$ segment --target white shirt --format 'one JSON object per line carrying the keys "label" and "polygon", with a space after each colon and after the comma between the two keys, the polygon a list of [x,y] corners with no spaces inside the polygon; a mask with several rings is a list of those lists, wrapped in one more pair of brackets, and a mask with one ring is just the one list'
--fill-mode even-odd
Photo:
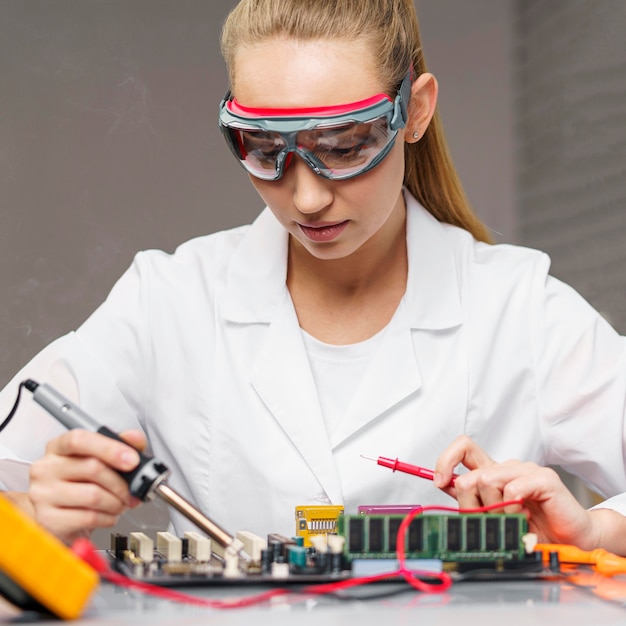
{"label": "white shirt", "polygon": [[[294,506],[322,502],[342,503],[350,513],[360,504],[452,502],[430,482],[387,470],[361,458],[362,453],[392,457],[432,468],[440,452],[461,432],[471,436],[496,460],[515,458],[563,466],[606,497],[626,492],[625,448],[626,339],[618,335],[575,291],[548,275],[548,256],[519,246],[480,244],[462,229],[439,223],[407,194],[407,236],[409,269],[406,293],[330,443],[298,322],[286,285],[287,234],[267,208],[252,225],[188,241],[172,255],[157,251],[141,252],[105,301],[80,328],[50,345],[17,375],[0,396],[0,407],[5,415],[15,397],[18,382],[28,377],[57,384],[62,391],[77,395],[83,409],[116,431],[138,426],[146,432],[152,449],[172,470],[170,484],[231,532],[245,528],[258,533],[294,533]],[[64,429],[26,397],[12,424],[0,436],[0,457],[32,460],[42,454],[46,439]],[[174,514],[177,533],[192,526]]]}
{"label": "white shirt", "polygon": [[303,330],[304,345],[307,353],[326,429],[331,446],[334,442],[334,434],[353,399],[358,393],[358,389],[386,329],[383,329],[372,337],[357,343],[345,345],[333,345],[322,342]]}

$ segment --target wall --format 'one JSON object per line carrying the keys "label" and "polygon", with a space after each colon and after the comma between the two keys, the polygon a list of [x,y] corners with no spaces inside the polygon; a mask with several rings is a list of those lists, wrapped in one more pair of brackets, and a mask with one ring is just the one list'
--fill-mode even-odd
{"label": "wall", "polygon": [[77,326],[101,301],[138,249],[156,247],[170,250],[192,236],[250,221],[262,206],[236,164],[226,153],[216,123],[217,106],[228,85],[217,46],[219,27],[231,3],[190,0],[80,0],[6,0],[0,3],[0,210],[0,283],[4,297],[0,303],[0,385],[49,340]]}
{"label": "wall", "polygon": [[509,0],[416,0],[423,44],[429,69],[438,78],[440,87],[439,106],[451,151],[469,199],[477,213],[490,229],[496,242],[517,242],[516,188],[514,132],[515,128],[514,109],[513,2]]}
{"label": "wall", "polygon": [[575,287],[622,332],[626,332],[626,39],[626,4],[621,0],[554,0],[550,2],[519,0],[515,6],[516,60],[516,128],[519,170],[519,225],[520,241],[548,252],[553,260],[552,273]]}

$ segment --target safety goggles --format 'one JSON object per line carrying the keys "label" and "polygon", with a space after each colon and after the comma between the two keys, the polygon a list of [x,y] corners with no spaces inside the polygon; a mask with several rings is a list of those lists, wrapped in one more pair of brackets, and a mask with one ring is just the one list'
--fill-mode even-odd
{"label": "safety goggles", "polygon": [[354,177],[369,171],[384,159],[391,149],[398,131],[406,125],[411,86],[410,74],[406,75],[394,100],[385,94],[379,94],[365,100],[343,105],[308,108],[255,108],[241,105],[228,93],[220,104],[219,125],[229,147],[241,164],[251,175],[264,180],[278,180],[289,164],[293,154],[297,154],[319,175],[332,180],[342,180]]}

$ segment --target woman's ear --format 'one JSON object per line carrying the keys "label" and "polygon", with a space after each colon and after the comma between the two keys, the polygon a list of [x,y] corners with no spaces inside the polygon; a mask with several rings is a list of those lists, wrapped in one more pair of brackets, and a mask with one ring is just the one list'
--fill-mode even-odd
{"label": "woman's ear", "polygon": [[438,92],[438,84],[436,78],[431,73],[422,73],[413,84],[411,90],[411,98],[408,110],[408,119],[405,131],[405,140],[410,143],[414,143],[422,137],[428,126],[434,114],[436,107]]}

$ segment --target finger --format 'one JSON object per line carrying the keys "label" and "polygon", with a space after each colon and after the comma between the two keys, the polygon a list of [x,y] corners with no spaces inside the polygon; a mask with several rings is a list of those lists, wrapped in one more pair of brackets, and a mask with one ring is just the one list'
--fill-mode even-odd
{"label": "finger", "polygon": [[[147,440],[143,432],[139,430],[129,430],[120,433],[120,437],[126,441],[137,450],[144,452],[147,446]],[[136,497],[132,497],[129,506],[134,508],[140,505],[142,501]]]}
{"label": "finger", "polygon": [[480,467],[492,465],[494,462],[472,439],[465,435],[461,435],[454,440],[441,454],[436,462],[435,469],[434,484],[439,487],[446,487],[450,485],[454,468],[460,463],[467,467],[471,470]]}
{"label": "finger", "polygon": [[114,526],[118,521],[118,516],[86,509],[44,507],[37,510],[37,522],[66,543],[70,543],[77,538],[85,535],[85,530],[90,531],[99,528],[108,528]]}
{"label": "finger", "polygon": [[507,468],[503,468],[503,478],[507,481],[503,492],[507,498],[524,500],[527,504],[536,503],[545,503],[556,498],[570,500],[575,498],[564,485],[556,472],[550,468],[536,466],[530,463],[522,463],[517,474],[507,475]]}
{"label": "finger", "polygon": [[542,541],[561,543],[574,543],[579,544],[589,539],[591,535],[590,527],[591,521],[589,514],[562,482],[556,473],[549,468],[541,468],[533,472],[525,474],[511,480],[506,486],[504,492],[504,498],[522,498],[524,502],[524,509],[529,519],[529,527],[533,532],[537,533]]}
{"label": "finger", "polygon": [[49,455],[40,461],[33,463],[30,469],[30,490],[43,499],[46,490],[62,492],[64,485],[71,483],[93,483],[109,493],[125,506],[131,506],[132,500],[128,485],[124,479],[115,471],[98,459],[91,457],[62,457],[55,455]]}
{"label": "finger", "polygon": [[95,483],[72,482],[53,485],[49,484],[35,484],[31,487],[30,494],[35,510],[40,507],[75,508],[87,509],[97,512],[117,516],[124,512],[128,506],[126,502]]}
{"label": "finger", "polygon": [[524,514],[527,518],[529,515],[529,509],[524,504],[523,500],[518,502],[518,499],[514,498],[509,498],[503,495],[503,501],[510,503],[502,508],[502,512],[506,514]]}
{"label": "finger", "polygon": [[504,485],[499,481],[494,481],[480,472],[477,479],[477,487],[478,499],[483,507],[499,504],[503,502],[503,491]]}
{"label": "finger", "polygon": [[121,471],[128,471],[134,469],[139,461],[139,455],[134,448],[121,442],[97,433],[81,429],[73,429],[49,442],[45,451],[62,456],[74,456],[95,457],[107,465]]}
{"label": "finger", "polygon": [[482,502],[480,498],[476,481],[476,475],[472,472],[471,472],[458,477],[455,482],[455,494],[459,507],[463,509],[473,509],[481,506]]}
{"label": "finger", "polygon": [[491,489],[498,489],[505,500],[520,500],[539,497],[540,493],[542,498],[547,497],[548,492],[561,482],[557,474],[549,468],[541,467],[532,462],[508,461],[482,469],[475,477],[480,490],[484,489],[486,493]]}
{"label": "finger", "polygon": [[529,503],[538,499],[547,500],[561,484],[557,474],[549,468],[543,468],[533,463],[514,461],[509,461],[478,469],[457,479],[457,490],[463,492],[461,500],[466,502],[468,493],[473,490],[482,506],[486,506],[506,502],[519,502],[505,507],[506,512],[517,512],[528,507]]}
{"label": "finger", "polygon": [[146,437],[142,431],[136,430],[130,430],[124,431],[120,433],[120,437],[130,444],[134,448],[142,452],[145,450],[147,443]]}
{"label": "finger", "polygon": [[458,477],[455,482],[455,495],[457,500],[462,508],[484,507],[500,504],[505,500],[504,490],[509,480],[518,476],[522,470],[522,463],[515,461],[507,461],[507,462],[480,467]]}

